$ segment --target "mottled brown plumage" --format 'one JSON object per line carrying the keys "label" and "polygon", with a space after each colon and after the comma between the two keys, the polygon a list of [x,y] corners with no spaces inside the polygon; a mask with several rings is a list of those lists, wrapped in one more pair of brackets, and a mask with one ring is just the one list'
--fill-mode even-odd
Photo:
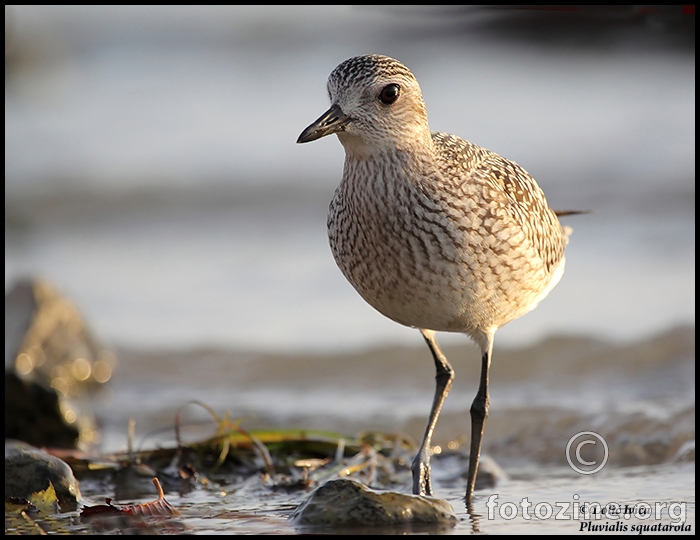
{"label": "mottled brown plumage", "polygon": [[431,494],[429,460],[430,442],[437,418],[454,376],[433,335],[434,331],[463,332],[472,337],[482,350],[482,375],[479,391],[472,407],[472,440],[467,502],[471,503],[484,423],[488,409],[488,374],[494,333],[498,328],[533,309],[557,283],[563,272],[568,231],[562,227],[534,179],[517,164],[454,135],[430,131],[426,109],[418,83],[409,69],[394,59],[374,54],[352,58],[338,65],[327,81],[332,108],[302,133],[297,142],[307,142],[335,132],[346,151],[343,176],[330,205],[328,223],[330,245],[338,267],[363,298],[384,315],[401,324],[420,329],[432,351],[437,369],[436,395],[423,443],[414,463],[414,493]]}

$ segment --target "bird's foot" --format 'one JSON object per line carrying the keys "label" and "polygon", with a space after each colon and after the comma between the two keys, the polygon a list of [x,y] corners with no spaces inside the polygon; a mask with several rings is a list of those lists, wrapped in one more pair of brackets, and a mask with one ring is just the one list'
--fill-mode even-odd
{"label": "bird's foot", "polygon": [[413,493],[416,495],[423,495],[432,496],[433,494],[431,479],[431,472],[429,463],[421,458],[420,452],[416,457],[412,465],[413,479]]}

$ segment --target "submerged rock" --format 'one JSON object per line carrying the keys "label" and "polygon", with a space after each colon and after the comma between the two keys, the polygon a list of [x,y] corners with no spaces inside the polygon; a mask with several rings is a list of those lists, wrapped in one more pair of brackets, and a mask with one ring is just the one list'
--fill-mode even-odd
{"label": "submerged rock", "polygon": [[[459,451],[443,451],[442,453],[433,455],[432,459],[434,467],[433,472],[433,480],[442,485],[460,485],[466,488],[469,466],[469,455]],[[486,454],[481,454],[475,484],[475,490],[493,489],[502,480],[508,477],[506,473],[492,457]]]}
{"label": "submerged rock", "polygon": [[354,480],[343,478],[329,481],[317,488],[289,517],[301,524],[327,526],[375,526],[398,525],[421,523],[433,523],[454,524],[457,518],[450,504],[446,501],[426,496],[410,495],[390,491],[384,492],[375,491]]}

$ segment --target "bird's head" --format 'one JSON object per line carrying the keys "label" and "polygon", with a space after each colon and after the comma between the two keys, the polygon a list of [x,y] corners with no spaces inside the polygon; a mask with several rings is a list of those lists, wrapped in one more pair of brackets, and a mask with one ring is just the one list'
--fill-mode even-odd
{"label": "bird's head", "polygon": [[409,69],[398,61],[382,55],[365,55],[348,59],[336,67],[329,76],[327,87],[331,104],[331,108],[302,132],[297,141],[299,143],[309,142],[331,134],[336,133],[349,154],[370,154],[431,144],[431,140],[426,109],[418,82]]}

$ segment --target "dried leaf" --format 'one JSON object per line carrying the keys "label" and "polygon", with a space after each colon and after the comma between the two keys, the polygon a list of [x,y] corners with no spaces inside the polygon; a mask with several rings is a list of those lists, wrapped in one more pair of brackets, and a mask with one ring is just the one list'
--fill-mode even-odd
{"label": "dried leaf", "polygon": [[144,516],[167,516],[180,515],[180,512],[176,509],[165,499],[163,490],[161,485],[157,478],[153,478],[153,482],[158,492],[158,499],[145,503],[133,505],[111,505],[111,499],[106,499],[106,505],[100,505],[88,507],[84,507],[81,512],[81,517],[89,517],[120,514]]}

